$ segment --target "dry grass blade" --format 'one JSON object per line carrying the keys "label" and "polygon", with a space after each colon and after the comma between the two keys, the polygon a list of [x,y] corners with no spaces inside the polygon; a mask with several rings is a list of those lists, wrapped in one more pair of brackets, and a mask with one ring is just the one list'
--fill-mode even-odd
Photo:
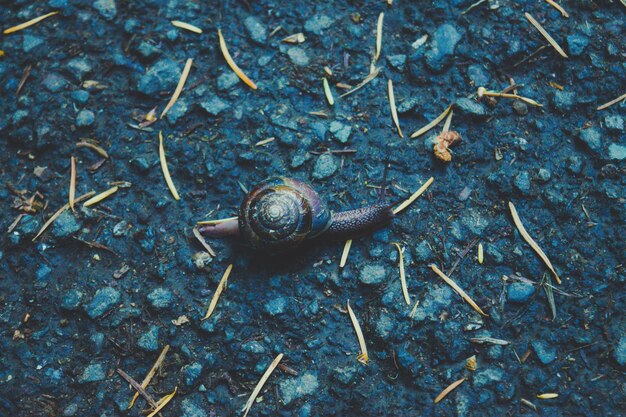
{"label": "dry grass blade", "polygon": [[216,306],[220,296],[227,284],[227,281],[233,267],[233,264],[229,264],[229,265],[223,275],[213,296],[206,314],[202,320],[207,320],[212,314]]}
{"label": "dry grass blade", "polygon": [[450,130],[451,122],[453,115],[453,110],[451,109],[447,116],[443,127],[442,132],[447,132]]}
{"label": "dry grass blade", "polygon": [[155,415],[169,403],[175,395],[177,391],[177,387],[175,387],[174,391],[170,394],[167,395],[162,398],[157,402],[157,407],[146,417],[152,417]]}
{"label": "dry grass blade", "polygon": [[538,393],[537,398],[542,399],[553,399],[558,397],[559,395],[556,393],[542,393],[544,394],[539,394]]}
{"label": "dry grass blade", "polygon": [[368,355],[364,337],[359,323],[348,301],[347,304],[347,309],[354,328],[360,345],[361,353],[357,358],[358,361],[362,363],[367,365],[369,361],[369,357]]}
{"label": "dry grass blade", "polygon": [[76,147],[85,147],[93,150],[103,157],[108,159],[109,156],[107,152],[102,148],[96,145],[89,142],[83,141],[76,143]]}
{"label": "dry grass blade", "polygon": [[404,264],[403,251],[398,243],[393,242],[392,244],[397,248],[399,256],[399,263],[400,277],[403,294],[406,303],[409,305],[411,304],[407,286],[406,281]]}
{"label": "dry grass blade", "polygon": [[88,200],[84,203],[83,204],[84,207],[88,207],[97,203],[107,198],[118,191],[119,187],[118,186],[114,186],[101,193],[96,195]]}
{"label": "dry grass blade", "polygon": [[549,274],[545,274],[543,279],[542,286],[546,294],[547,299],[552,313],[552,320],[554,321],[557,315],[553,289],[552,282]]}
{"label": "dry grass blade", "polygon": [[244,412],[243,417],[246,417],[256,398],[260,392],[264,385],[280,362],[283,357],[282,353],[277,356],[269,366],[261,378],[258,382],[246,403],[246,404],[243,410]]}
{"label": "dry grass blade", "polygon": [[251,88],[255,90],[258,88],[256,84],[246,76],[243,72],[237,65],[232,58],[228,50],[223,36],[220,29],[218,29],[218,33],[220,48],[223,55],[226,61],[229,66],[241,80]]}
{"label": "dry grass blade", "polygon": [[144,387],[143,387],[125,372],[121,369],[117,368],[117,373],[133,387],[139,395],[140,395],[147,401],[149,405],[156,409],[157,403],[150,394],[145,391]]}
{"label": "dry grass blade", "polygon": [[162,133],[163,132],[159,131],[159,150],[160,162],[164,177],[169,189],[173,196],[176,200],[180,200],[180,197],[172,180],[168,168],[164,150]]}
{"label": "dry grass blade", "polygon": [[402,139],[404,137],[401,129],[399,123],[395,101],[395,97],[394,93],[392,80],[388,78],[388,91],[390,107],[392,118],[397,129],[399,135]]}
{"label": "dry grass blade", "polygon": [[[37,234],[31,241],[35,241],[54,221],[65,211],[70,208],[69,203],[67,203],[63,206],[48,219],[42,227]],[[76,198],[74,202],[78,203],[94,195],[95,194],[94,190],[87,193]]]}
{"label": "dry grass blade", "polygon": [[181,93],[192,66],[193,60],[191,58],[187,59],[187,60],[181,76],[179,80],[176,88],[170,100],[164,109],[159,118],[162,119],[176,102],[179,97]]}
{"label": "dry grass blade", "polygon": [[440,270],[436,265],[432,264],[431,269],[441,278],[449,285],[469,304],[473,307],[475,311],[484,316],[489,316],[483,312],[477,304],[451,279]]}
{"label": "dry grass blade", "polygon": [[339,266],[341,268],[345,267],[348,256],[352,243],[352,239],[348,239],[345,243],[342,253],[342,254]]}
{"label": "dry grass blade", "polygon": [[47,18],[57,14],[60,12],[56,11],[55,11],[33,19],[18,25],[5,29],[3,32],[5,35],[19,31],[31,26]]}
{"label": "dry grass blade", "polygon": [[69,205],[72,211],[74,211],[75,196],[76,184],[76,166],[75,159],[72,155],[71,157],[70,164],[71,165],[69,195]]}
{"label": "dry grass blade", "polygon": [[567,54],[564,51],[552,37],[548,33],[541,25],[540,23],[533,18],[530,14],[526,12],[525,16],[528,20],[541,34],[553,47],[563,58],[568,58]]}
{"label": "dry grass blade", "polygon": [[493,338],[491,337],[478,337],[476,338],[471,338],[470,341],[474,343],[481,344],[489,344],[500,345],[504,346],[510,344],[510,342],[505,340]]}
{"label": "dry grass blade", "polygon": [[537,407],[531,402],[523,398],[522,397],[520,401],[526,406],[534,410],[535,411],[537,411]]}
{"label": "dry grass blade", "polygon": [[622,95],[598,107],[597,106],[597,110],[602,110],[611,106],[623,100],[626,100],[626,93]]}
{"label": "dry grass blade", "polygon": [[550,270],[553,274],[558,284],[561,284],[561,281],[550,261],[546,255],[538,245],[527,232],[521,220],[513,203],[509,202],[509,206],[514,222],[520,233],[524,239],[539,256]]}
{"label": "dry grass blade", "polygon": [[334,98],[330,89],[329,83],[328,82],[326,78],[323,78],[323,86],[326,98],[329,104],[329,105],[333,106],[334,104]]}
{"label": "dry grass blade", "polygon": [[508,98],[520,100],[537,107],[543,107],[543,105],[532,99],[515,94],[511,94],[503,93],[498,95],[498,97]]}
{"label": "dry grass blade", "polygon": [[271,137],[260,141],[254,144],[256,145],[253,146],[258,147],[263,146],[274,141],[275,141],[275,137]]}
{"label": "dry grass blade", "polygon": [[235,217],[224,218],[222,219],[209,220],[201,221],[197,222],[197,225],[212,225],[219,224],[225,222],[235,220],[239,218],[235,216]]}
{"label": "dry grass blade", "polygon": [[410,138],[417,138],[431,129],[441,122],[448,114],[451,110],[453,106],[448,106],[443,112],[432,121],[425,126],[420,129],[412,134],[411,134]]}
{"label": "dry grass blade", "polygon": [[507,98],[513,99],[520,100],[537,107],[543,107],[543,105],[532,99],[515,94],[491,91],[486,90],[484,87],[479,87],[477,93],[478,97],[480,98],[484,96],[492,97]]}
{"label": "dry grass blade", "polygon": [[380,55],[382,44],[382,33],[383,27],[384,13],[381,12],[378,18],[377,27],[376,42],[376,46],[375,61],[378,61]]}
{"label": "dry grass blade", "polygon": [[466,378],[464,377],[456,381],[451,384],[446,388],[435,398],[434,403],[436,404],[440,402],[443,399],[453,390],[466,380]]}
{"label": "dry grass blade", "polygon": [[569,18],[569,15],[559,4],[552,0],[547,0],[545,1],[556,9],[561,13],[563,17],[568,18]]}
{"label": "dry grass blade", "polygon": [[[170,347],[169,345],[166,345],[161,352],[158,357],[154,364],[140,385],[144,390],[148,386],[151,380],[154,376],[163,362],[168,351]],[[136,392],[130,402],[127,408],[128,409],[132,408],[140,393]]]}
{"label": "dry grass blade", "polygon": [[210,255],[215,258],[216,254],[200,233],[197,227],[195,227],[191,230],[196,238]]}
{"label": "dry grass blade", "polygon": [[171,21],[172,25],[176,26],[176,27],[190,31],[198,34],[202,34],[204,32],[199,27],[181,21],[173,20],[175,21]]}
{"label": "dry grass blade", "polygon": [[370,72],[366,78],[359,84],[355,87],[340,96],[340,98],[342,98],[353,93],[357,91],[370,82],[380,73],[381,69],[380,67],[379,67]]}
{"label": "dry grass blade", "polygon": [[425,192],[432,183],[434,181],[434,177],[432,177],[424,184],[413,194],[405,201],[393,210],[393,214],[396,215],[400,213],[416,200],[419,196]]}

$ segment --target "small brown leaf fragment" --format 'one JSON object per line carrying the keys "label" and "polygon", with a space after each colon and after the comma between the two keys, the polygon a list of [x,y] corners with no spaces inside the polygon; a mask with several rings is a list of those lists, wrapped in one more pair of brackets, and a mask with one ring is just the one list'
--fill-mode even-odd
{"label": "small brown leaf fragment", "polygon": [[470,370],[471,371],[475,371],[477,367],[477,360],[476,355],[473,355],[466,360],[466,369]]}
{"label": "small brown leaf fragment", "polygon": [[450,162],[452,157],[450,152],[448,148],[455,145],[461,141],[461,136],[458,132],[454,131],[447,131],[439,134],[436,139],[436,142],[433,148],[434,153],[437,158],[445,162]]}
{"label": "small brown leaf fragment", "polygon": [[282,39],[282,42],[295,44],[299,44],[304,43],[306,39],[303,33],[297,33],[288,36]]}

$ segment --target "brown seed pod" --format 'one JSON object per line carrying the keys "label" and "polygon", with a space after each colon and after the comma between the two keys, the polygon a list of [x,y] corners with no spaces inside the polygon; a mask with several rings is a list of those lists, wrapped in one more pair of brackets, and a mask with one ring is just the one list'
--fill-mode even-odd
{"label": "brown seed pod", "polygon": [[461,136],[458,132],[454,131],[446,131],[437,136],[435,144],[433,150],[436,157],[441,160],[445,162],[450,162],[452,157],[449,151],[449,147],[453,146],[461,140]]}

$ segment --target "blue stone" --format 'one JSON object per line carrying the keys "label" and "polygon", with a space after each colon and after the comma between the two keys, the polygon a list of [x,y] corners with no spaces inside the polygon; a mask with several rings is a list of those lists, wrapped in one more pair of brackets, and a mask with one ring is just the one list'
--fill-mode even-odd
{"label": "blue stone", "polygon": [[83,293],[77,289],[69,289],[65,294],[61,302],[61,308],[68,311],[74,311],[78,309],[81,303],[83,297]]}
{"label": "blue stone", "polygon": [[157,351],[159,346],[158,344],[159,328],[158,326],[150,326],[150,329],[141,336],[138,341],[137,344],[139,348],[145,351],[152,352]]}
{"label": "blue stone", "polygon": [[121,295],[119,291],[112,287],[104,287],[97,291],[89,304],[85,306],[85,310],[89,316],[93,319],[100,317],[115,305],[119,303]]}
{"label": "blue stone", "polygon": [[536,340],[531,343],[532,346],[539,360],[542,364],[547,365],[553,362],[557,357],[557,352],[556,348],[544,341]]}
{"label": "blue stone", "polygon": [[522,282],[514,282],[508,286],[508,300],[512,302],[523,303],[528,301],[535,291],[535,287],[533,285]]}
{"label": "blue stone", "polygon": [[173,300],[173,296],[170,290],[163,288],[156,288],[148,294],[147,298],[153,308],[158,309],[165,309],[171,306]]}
{"label": "blue stone", "polygon": [[75,90],[77,91],[73,91],[70,95],[72,99],[76,102],[80,104],[85,104],[89,98],[90,95],[88,91],[82,90]]}
{"label": "blue stone", "polygon": [[78,382],[81,384],[103,381],[106,377],[104,369],[101,364],[91,364],[85,368],[82,374],[78,378]]}
{"label": "blue stone", "polygon": [[273,316],[281,314],[285,312],[287,306],[288,300],[286,297],[279,296],[281,297],[274,298],[265,304],[264,309],[269,315]]}
{"label": "blue stone", "polygon": [[582,54],[589,43],[589,38],[586,36],[578,34],[575,34],[567,36],[567,40],[569,52],[572,56],[578,56]]}
{"label": "blue stone", "polygon": [[76,121],[76,125],[79,127],[84,127],[92,125],[95,120],[95,115],[92,111],[84,109],[77,114]]}

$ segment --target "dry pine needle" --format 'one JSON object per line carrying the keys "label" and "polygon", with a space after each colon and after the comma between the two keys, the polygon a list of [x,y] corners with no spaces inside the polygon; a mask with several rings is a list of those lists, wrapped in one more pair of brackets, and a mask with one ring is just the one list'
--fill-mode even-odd
{"label": "dry pine needle", "polygon": [[224,38],[222,34],[221,29],[218,29],[218,35],[220,47],[222,53],[226,61],[229,66],[242,81],[251,88],[255,90],[259,87],[242,71],[234,61],[231,56],[229,52]]}
{"label": "dry pine needle", "polygon": [[269,366],[261,378],[258,382],[246,403],[244,408],[244,412],[243,417],[246,417],[256,398],[260,392],[264,385],[280,362],[283,357],[282,353],[277,356]]}
{"label": "dry pine needle", "polygon": [[206,320],[209,319],[214,311],[220,296],[227,284],[228,279],[234,264],[230,264],[227,268],[223,275],[213,296],[206,314],[202,320]]}
{"label": "dry pine needle", "polygon": [[357,360],[362,363],[367,365],[369,361],[369,358],[365,341],[361,328],[356,316],[353,311],[348,300],[347,305],[347,309],[354,328],[357,336],[361,351],[361,354],[357,356]]}
{"label": "dry pine needle", "polygon": [[474,302],[472,298],[467,295],[463,289],[459,287],[456,283],[439,269],[436,265],[432,264],[431,269],[450,286],[469,304],[472,306],[475,311],[484,316],[489,316],[483,312],[481,308]]}
{"label": "dry pine needle", "polygon": [[180,200],[180,197],[170,175],[165,155],[165,150],[164,150],[162,133],[163,132],[159,131],[159,150],[160,162],[163,174],[168,187],[171,193],[176,200]]}
{"label": "dry pine needle", "polygon": [[350,250],[352,243],[352,239],[349,239],[345,242],[339,266],[341,268],[345,267]]}
{"label": "dry pine needle", "polygon": [[3,31],[3,34],[8,34],[16,32],[22,30],[35,24],[47,18],[55,15],[59,13],[58,11],[55,11],[33,19],[13,27],[8,28]]}
{"label": "dry pine needle", "polygon": [[176,88],[170,100],[159,117],[162,119],[176,102],[181,94],[182,90],[190,72],[193,61],[190,57],[186,62],[186,63]]}
{"label": "dry pine needle", "polygon": [[464,377],[456,381],[451,384],[446,388],[435,398],[434,403],[436,404],[446,397],[447,395],[466,380],[466,378]]}
{"label": "dry pine needle", "polygon": [[538,255],[542,259],[546,265],[550,270],[554,276],[558,284],[561,284],[561,280],[555,270],[547,256],[539,246],[532,238],[528,233],[525,228],[521,220],[515,207],[512,202],[509,202],[509,206],[513,220],[520,233],[524,239]]}

